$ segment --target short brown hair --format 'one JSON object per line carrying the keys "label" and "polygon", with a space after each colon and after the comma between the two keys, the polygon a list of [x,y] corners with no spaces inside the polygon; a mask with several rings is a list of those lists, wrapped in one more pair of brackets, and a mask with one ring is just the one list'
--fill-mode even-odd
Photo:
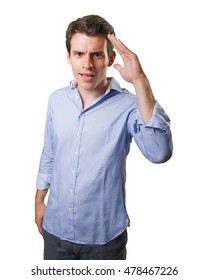
{"label": "short brown hair", "polygon": [[108,55],[110,56],[114,48],[111,42],[107,39],[107,35],[110,34],[116,35],[113,27],[103,18],[97,15],[88,15],[71,22],[68,26],[66,33],[66,45],[68,53],[70,54],[71,46],[71,42],[72,36],[76,33],[83,33],[87,35],[88,36],[103,35],[107,40],[107,47]]}

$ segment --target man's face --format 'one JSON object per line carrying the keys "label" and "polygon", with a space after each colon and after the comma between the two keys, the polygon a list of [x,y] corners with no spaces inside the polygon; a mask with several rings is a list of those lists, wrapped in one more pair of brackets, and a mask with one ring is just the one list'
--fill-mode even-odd
{"label": "man's face", "polygon": [[114,51],[109,59],[107,49],[107,41],[105,37],[101,35],[95,36],[88,36],[85,34],[80,33],[76,33],[71,40],[71,51],[68,57],[68,60],[71,65],[74,76],[78,84],[78,89],[80,93],[85,92],[92,92],[96,93],[96,91],[100,92],[107,84],[106,77],[107,67],[111,65],[114,61],[115,57],[115,53]]}

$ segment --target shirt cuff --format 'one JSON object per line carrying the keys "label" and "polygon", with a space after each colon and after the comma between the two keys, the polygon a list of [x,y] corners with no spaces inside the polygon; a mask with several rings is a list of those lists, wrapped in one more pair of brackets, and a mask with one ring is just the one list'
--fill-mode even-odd
{"label": "shirt cuff", "polygon": [[168,116],[165,112],[164,110],[159,103],[159,102],[156,101],[153,112],[152,117],[149,122],[145,124],[145,127],[157,128],[158,129],[163,130],[164,133],[167,133],[169,131],[170,127],[170,120]]}
{"label": "shirt cuff", "polygon": [[36,188],[40,190],[44,190],[49,189],[50,185],[50,178],[47,174],[39,173],[38,172],[36,183]]}

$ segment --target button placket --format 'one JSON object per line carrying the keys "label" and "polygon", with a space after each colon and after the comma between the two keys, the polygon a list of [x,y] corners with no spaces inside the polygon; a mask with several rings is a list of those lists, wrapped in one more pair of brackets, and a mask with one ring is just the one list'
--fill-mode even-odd
{"label": "button placket", "polygon": [[69,194],[70,192],[69,198],[68,209],[68,213],[69,227],[68,232],[71,238],[73,236],[74,238],[74,227],[73,229],[74,221],[74,203],[76,184],[78,174],[79,162],[79,156],[81,140],[82,131],[84,123],[84,114],[81,113],[78,118],[77,125],[77,130],[75,134],[75,138],[74,147],[72,147],[74,150],[73,166],[71,172],[71,176]]}

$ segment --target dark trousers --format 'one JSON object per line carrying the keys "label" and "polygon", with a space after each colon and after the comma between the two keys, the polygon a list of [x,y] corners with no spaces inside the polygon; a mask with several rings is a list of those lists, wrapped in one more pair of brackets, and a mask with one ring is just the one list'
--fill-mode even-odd
{"label": "dark trousers", "polygon": [[78,244],[63,240],[49,233],[45,230],[43,230],[44,246],[44,260],[126,260],[126,255],[127,233],[127,229],[121,234],[113,240],[108,243],[104,245],[88,245]]}

